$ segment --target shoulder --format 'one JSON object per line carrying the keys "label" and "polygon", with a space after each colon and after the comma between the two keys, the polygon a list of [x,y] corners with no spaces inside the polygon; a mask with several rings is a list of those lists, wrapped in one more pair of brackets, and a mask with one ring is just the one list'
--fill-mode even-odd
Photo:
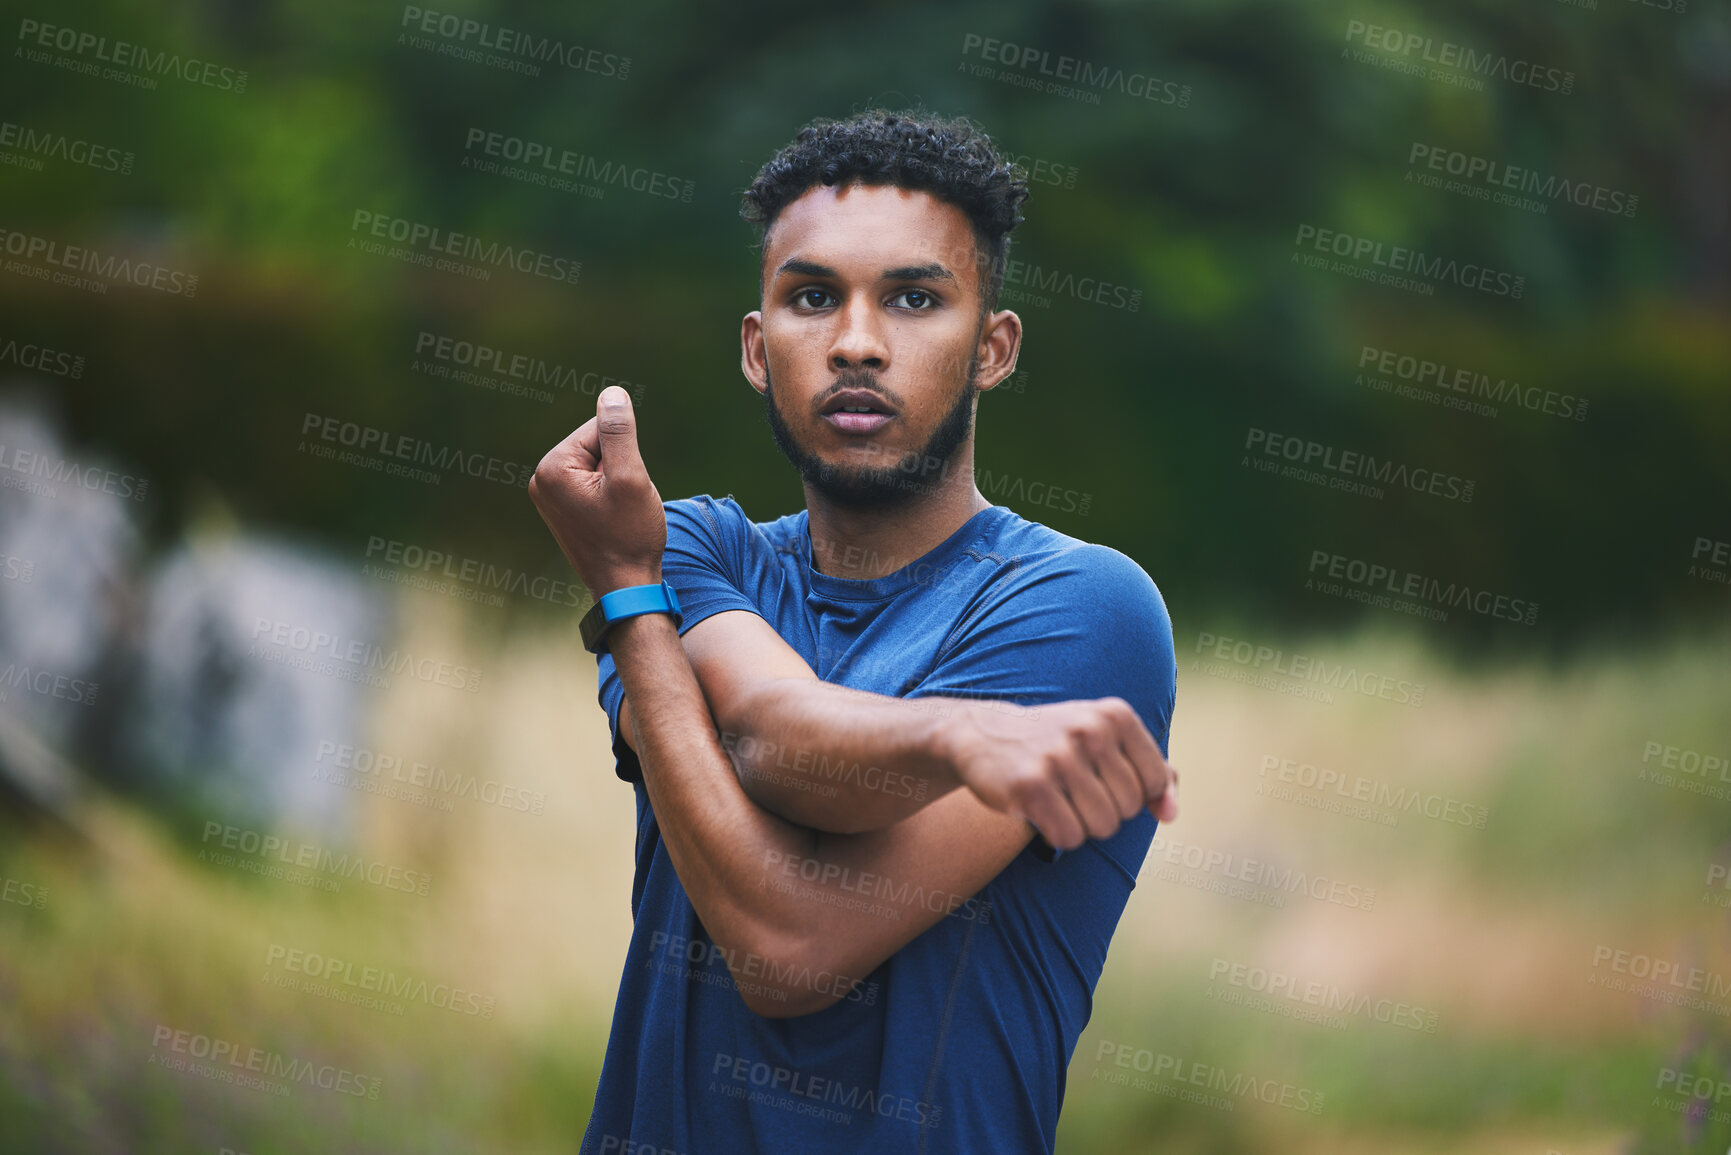
{"label": "shoulder", "polygon": [[1155,581],[1137,561],[1115,548],[1078,539],[1012,513],[993,540],[993,551],[1005,562],[1002,574],[1002,594],[1025,599],[1056,600],[1078,611],[1110,610],[1170,636],[1171,624],[1167,607]]}
{"label": "shoulder", "polygon": [[708,493],[663,502],[670,539],[675,534],[698,537],[718,544],[750,542],[754,539],[764,539],[776,547],[790,540],[804,525],[804,511],[765,522],[754,522],[731,494],[717,499]]}
{"label": "shoulder", "polygon": [[707,493],[690,497],[665,501],[663,505],[671,526],[674,520],[718,534],[757,534],[779,541],[803,530],[807,514],[803,511],[762,522],[753,520],[731,494],[718,498]]}

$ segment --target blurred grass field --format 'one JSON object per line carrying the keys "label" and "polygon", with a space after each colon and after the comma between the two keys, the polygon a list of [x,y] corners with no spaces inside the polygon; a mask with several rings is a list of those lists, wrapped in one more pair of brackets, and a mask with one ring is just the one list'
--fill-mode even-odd
{"label": "blurred grass field", "polygon": [[[1200,673],[1181,629],[1179,696],[1169,754],[1184,771],[1183,812],[1156,847],[1203,847],[1375,890],[1369,911],[1292,892],[1279,907],[1144,873],[1122,922],[1071,1070],[1058,1147],[1073,1152],[1502,1152],[1725,1151],[1731,1127],[1668,1110],[1655,1076],[1663,1068],[1726,1069],[1727,1019],[1593,986],[1595,952],[1610,947],[1731,973],[1731,936],[1704,880],[1730,854],[1731,803],[1640,778],[1645,743],[1731,752],[1726,631],[1658,649],[1591,654],[1564,666],[1454,667],[1403,636],[1289,640],[1290,648],[1425,684],[1419,708],[1357,695],[1312,702]],[[81,813],[90,841],[7,818],[0,825],[0,875],[42,892],[41,906],[0,903],[0,1150],[54,1152],[550,1152],[574,1150],[589,1110],[628,932],[633,824],[631,790],[613,776],[592,671],[574,630],[531,622],[485,637],[442,606],[410,600],[411,645],[469,657],[497,675],[461,708],[413,683],[378,692],[370,743],[546,792],[541,815],[459,801],[451,813],[361,793],[358,843],[371,858],[432,873],[426,897],[349,882],[334,894],[199,861],[200,841],[114,797],[92,797]],[[1259,793],[1270,757],[1448,796],[1488,812],[1483,829],[1405,812],[1390,826]],[[182,1030],[380,1079],[376,1100],[295,1082],[286,1097],[155,1065],[161,1029]],[[491,1018],[409,1001],[400,1015],[272,985],[284,950],[313,952],[490,997]],[[1330,1026],[1223,1003],[1222,963],[1288,973],[1431,1012],[1434,1032],[1349,1014]],[[1202,1103],[1108,1078],[1163,1056],[1191,1073],[1208,1068],[1322,1096],[1320,1113],[1239,1097]]]}

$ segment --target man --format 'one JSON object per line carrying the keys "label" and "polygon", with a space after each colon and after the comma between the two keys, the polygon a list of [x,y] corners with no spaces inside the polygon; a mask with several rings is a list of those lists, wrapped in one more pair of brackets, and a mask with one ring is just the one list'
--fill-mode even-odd
{"label": "man", "polygon": [[985,500],[972,481],[975,401],[1014,371],[1021,320],[994,306],[1026,183],[968,123],[869,111],[842,122],[816,121],[764,167],[746,196],[745,216],[763,228],[760,307],[742,320],[742,371],[763,397],[776,442],[802,473],[807,510],[756,524],[729,498],[661,502],[637,450],[634,413],[624,389],[603,390],[595,417],[546,455],[529,493],[587,587],[611,605],[588,623],[620,776],[636,786],[635,925],[584,1152],[1020,1152],[1052,1149],[1068,1061],[1088,1016],[1107,947],[1159,819],[1176,817],[1176,776],[1164,759],[1177,673],[1169,619],[1154,582],[1123,554],[1065,536]]}

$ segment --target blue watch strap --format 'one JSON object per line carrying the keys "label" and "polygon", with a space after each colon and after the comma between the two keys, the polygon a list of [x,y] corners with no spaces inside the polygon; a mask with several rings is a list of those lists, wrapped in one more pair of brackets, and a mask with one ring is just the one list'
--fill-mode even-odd
{"label": "blue watch strap", "polygon": [[603,595],[583,618],[579,626],[585,646],[593,652],[600,652],[606,631],[615,622],[631,617],[651,613],[670,612],[678,625],[682,620],[682,611],[673,587],[665,581],[659,584],[624,587]]}
{"label": "blue watch strap", "polygon": [[626,587],[604,594],[600,600],[604,618],[610,623],[632,616],[655,612],[665,612],[680,613],[680,607],[674,590],[667,582],[658,584]]}

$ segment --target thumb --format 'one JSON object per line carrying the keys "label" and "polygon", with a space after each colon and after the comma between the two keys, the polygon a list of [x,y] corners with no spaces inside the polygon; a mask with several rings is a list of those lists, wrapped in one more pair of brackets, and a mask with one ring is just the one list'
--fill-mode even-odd
{"label": "thumb", "polygon": [[598,395],[597,422],[600,440],[600,454],[603,471],[615,475],[642,471],[643,467],[637,443],[634,412],[629,393],[621,387],[609,386]]}

